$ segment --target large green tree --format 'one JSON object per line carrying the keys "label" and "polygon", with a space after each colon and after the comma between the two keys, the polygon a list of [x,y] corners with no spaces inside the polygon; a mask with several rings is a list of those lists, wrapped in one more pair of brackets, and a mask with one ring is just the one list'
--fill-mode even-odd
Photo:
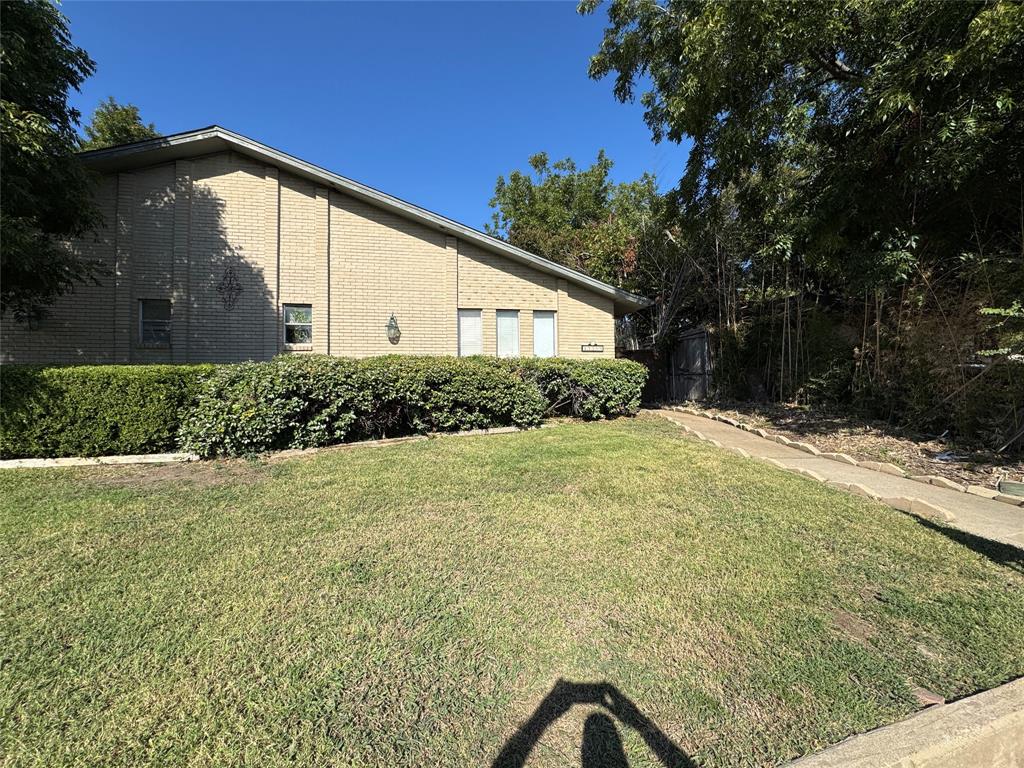
{"label": "large green tree", "polygon": [[[743,185],[755,174],[765,183],[796,166],[802,203],[816,211],[808,237],[821,255],[833,254],[858,277],[866,274],[853,253],[882,259],[917,236],[921,244],[951,244],[955,249],[975,237],[976,218],[1005,215],[999,201],[1019,201],[1024,144],[1024,6],[1009,1],[944,3],[921,0],[897,2],[717,2],[710,0],[614,0],[609,7],[610,24],[590,70],[596,79],[614,73],[616,97],[630,100],[639,77],[648,75],[651,86],[640,96],[655,140],[691,138],[695,145],[684,177],[688,191],[720,190],[729,184]],[[598,3],[586,0],[581,10],[591,11]]]}
{"label": "large green tree", "polygon": [[[938,424],[954,407],[997,409],[972,394],[971,368],[999,330],[978,312],[983,306],[1010,307],[1024,289],[1024,5],[1006,0],[943,3],[930,0],[854,1],[613,0],[607,6],[609,24],[589,70],[594,78],[613,76],[618,99],[640,98],[653,139],[694,142],[676,197],[704,279],[695,288],[719,299],[707,321],[741,333],[759,329],[750,350],[771,390],[782,398],[797,395],[816,359],[808,345],[807,313],[825,310],[858,333],[850,386],[884,402],[889,412],[903,410],[918,388],[922,423]],[[1000,401],[1001,413],[1017,413],[1020,398]],[[595,11],[598,0],[584,0],[580,11]]]}
{"label": "large green tree", "polygon": [[[520,247],[626,289],[646,295],[678,292],[685,269],[680,263],[682,255],[673,218],[674,209],[658,191],[655,177],[646,173],[637,181],[616,183],[611,180],[612,161],[601,150],[592,166],[580,169],[570,157],[553,162],[542,152],[529,157],[530,172],[515,171],[498,179],[491,205],[495,210],[486,231]],[[635,331],[645,337],[659,338],[675,321],[682,308],[680,301],[659,302],[659,312],[644,318]]]}
{"label": "large green tree", "polygon": [[639,251],[648,246],[659,223],[662,202],[653,177],[646,174],[638,181],[615,184],[609,177],[613,163],[602,150],[589,168],[580,169],[570,157],[551,163],[545,152],[531,156],[528,161],[532,172],[513,171],[507,178],[499,177],[490,206],[496,210],[486,231],[517,246],[612,283],[637,288]]}
{"label": "large green tree", "polygon": [[96,108],[89,123],[84,127],[86,138],[82,143],[82,149],[93,150],[141,141],[159,136],[154,123],[144,124],[137,106],[130,104],[121,105],[111,96]]}
{"label": "large green tree", "polygon": [[60,244],[60,240],[83,235],[99,221],[92,199],[90,177],[73,155],[78,147],[79,113],[68,104],[68,92],[79,87],[95,68],[86,52],[72,43],[66,19],[49,0],[17,0],[0,4],[0,155],[3,161],[0,182],[0,312],[22,319],[30,317],[79,282],[93,278],[99,267]]}

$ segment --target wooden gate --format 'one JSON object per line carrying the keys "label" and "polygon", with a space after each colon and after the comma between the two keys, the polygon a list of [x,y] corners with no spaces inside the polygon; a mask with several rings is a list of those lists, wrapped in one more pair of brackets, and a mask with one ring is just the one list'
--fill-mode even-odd
{"label": "wooden gate", "polygon": [[710,391],[712,365],[707,331],[701,327],[684,333],[672,350],[668,375],[669,398],[673,401],[700,400],[707,398]]}

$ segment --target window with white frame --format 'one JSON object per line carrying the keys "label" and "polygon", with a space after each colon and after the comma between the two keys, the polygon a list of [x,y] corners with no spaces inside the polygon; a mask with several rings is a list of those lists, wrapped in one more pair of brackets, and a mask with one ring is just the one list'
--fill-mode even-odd
{"label": "window with white frame", "polygon": [[312,344],[313,327],[312,322],[312,306],[307,304],[285,304],[283,308],[284,322],[284,342],[289,345],[307,345]]}
{"label": "window with white frame", "polygon": [[153,347],[169,347],[171,338],[171,304],[170,300],[148,299],[138,299],[139,341],[142,346]]}
{"label": "window with white frame", "polygon": [[482,336],[482,311],[478,309],[458,309],[458,350],[459,356],[479,355],[483,353]]}
{"label": "window with white frame", "polygon": [[497,310],[496,315],[497,357],[515,357],[519,355],[519,310]]}
{"label": "window with white frame", "polygon": [[533,314],[533,354],[537,357],[554,357],[556,353],[556,312],[535,310]]}

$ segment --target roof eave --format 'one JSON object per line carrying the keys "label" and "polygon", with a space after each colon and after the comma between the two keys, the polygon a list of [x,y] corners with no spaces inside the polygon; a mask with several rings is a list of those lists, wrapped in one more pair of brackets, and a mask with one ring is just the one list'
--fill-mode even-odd
{"label": "roof eave", "polygon": [[83,161],[100,171],[113,171],[232,148],[243,153],[310,179],[325,183],[341,191],[463,239],[531,266],[539,270],[568,280],[613,300],[615,317],[621,316],[649,306],[651,301],[603,282],[565,266],[511,245],[465,225],[317,166],[219,126],[213,125],[201,129],[114,147],[79,153]]}

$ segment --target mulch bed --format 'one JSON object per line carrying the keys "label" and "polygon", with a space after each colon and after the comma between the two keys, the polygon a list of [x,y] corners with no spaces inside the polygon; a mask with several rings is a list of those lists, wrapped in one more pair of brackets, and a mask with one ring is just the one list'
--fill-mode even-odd
{"label": "mulch bed", "polygon": [[911,434],[883,422],[871,421],[794,405],[773,404],[726,403],[717,407],[694,405],[699,409],[711,414],[725,415],[738,421],[811,444],[824,452],[843,452],[856,459],[894,463],[913,475],[936,475],[964,484],[981,485],[994,488],[999,479],[1024,480],[1024,456],[1017,454],[1000,455],[991,451],[954,446],[938,438]]}

